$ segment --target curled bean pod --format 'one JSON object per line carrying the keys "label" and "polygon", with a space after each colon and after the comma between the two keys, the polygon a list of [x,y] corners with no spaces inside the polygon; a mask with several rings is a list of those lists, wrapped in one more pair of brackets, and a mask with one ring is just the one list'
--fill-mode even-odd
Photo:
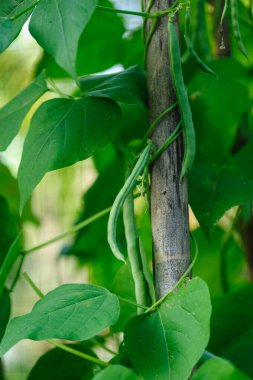
{"label": "curled bean pod", "polygon": [[193,46],[192,42],[190,38],[190,7],[188,6],[186,7],[185,20],[185,32],[184,36],[187,48],[190,54],[193,58],[196,63],[201,70],[205,72],[215,76],[217,79],[217,76],[215,72],[206,65],[198,55]]}
{"label": "curled bean pod", "polygon": [[248,61],[250,61],[249,60],[244,44],[242,40],[239,23],[238,16],[238,0],[230,0],[231,8],[231,14],[233,29],[234,37],[237,44],[237,46],[240,51],[245,57]]}
{"label": "curled bean pod", "polygon": [[139,176],[147,165],[148,164],[149,156],[151,148],[151,144],[149,144],[143,151],[140,156],[133,169],[133,170],[115,199],[109,216],[107,230],[107,239],[111,249],[115,257],[121,261],[125,262],[125,257],[121,252],[118,246],[116,237],[117,227],[117,223],[120,211],[129,193],[132,191]]}
{"label": "curled bean pod", "polygon": [[169,18],[168,26],[169,42],[169,54],[171,66],[172,77],[177,98],[182,118],[183,125],[184,147],[184,155],[181,174],[181,179],[185,176],[191,167],[193,163],[195,154],[195,133],[193,124],[191,111],[190,107],[187,93],[185,87],[182,70],[181,61],[181,57],[178,38],[176,29],[172,19]]}

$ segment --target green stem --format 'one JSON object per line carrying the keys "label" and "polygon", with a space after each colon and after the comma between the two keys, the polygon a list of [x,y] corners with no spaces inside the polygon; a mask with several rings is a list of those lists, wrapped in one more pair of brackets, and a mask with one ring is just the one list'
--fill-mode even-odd
{"label": "green stem", "polygon": [[108,367],[110,364],[92,356],[79,351],[72,348],[68,346],[63,344],[60,342],[53,339],[48,340],[46,341],[48,342],[56,347],[57,347],[63,350],[87,360],[95,363],[99,365],[104,367]]}
{"label": "green stem", "polygon": [[144,55],[144,62],[146,68],[147,54],[148,50],[151,40],[156,29],[157,23],[157,18],[154,18],[152,21],[152,23],[149,33],[145,42]]}
{"label": "green stem", "polygon": [[117,355],[118,354],[100,342],[95,338],[91,338],[93,339],[90,339],[90,342],[100,347],[109,353],[113,355]]}
{"label": "green stem", "polygon": [[178,105],[178,102],[176,102],[170,106],[159,114],[157,118],[153,121],[145,135],[140,144],[138,148],[137,152],[140,152],[143,148],[144,145],[146,145],[146,142],[148,138],[152,133],[161,120],[171,111]]}
{"label": "green stem", "polygon": [[122,297],[118,295],[117,296],[119,300],[128,304],[135,307],[145,309],[143,310],[148,310],[148,307],[134,302]]}
{"label": "green stem", "polygon": [[83,228],[105,215],[109,213],[111,209],[111,207],[109,207],[99,212],[87,219],[77,224],[71,229],[65,232],[60,234],[49,240],[36,246],[23,251],[24,252],[21,253],[25,255],[45,247],[54,243],[70,235],[74,234]]}
{"label": "green stem", "polygon": [[152,18],[156,18],[156,15],[148,12],[139,12],[135,11],[121,10],[119,9],[102,6],[97,6],[96,9],[100,10],[105,11],[122,14],[129,15],[139,16],[145,18],[149,19]]}
{"label": "green stem", "polygon": [[34,291],[39,297],[40,298],[44,297],[44,294],[42,292],[36,285],[30,277],[25,271],[23,274],[23,276],[27,282]]}
{"label": "green stem", "polygon": [[19,265],[15,276],[11,286],[10,288],[10,292],[12,292],[13,291],[20,276],[21,271],[24,263],[25,257],[25,255],[21,255]]}
{"label": "green stem", "polygon": [[173,293],[185,280],[188,275],[191,271],[193,267],[194,266],[198,256],[198,248],[196,240],[194,236],[192,234],[191,236],[195,245],[195,254],[193,259],[189,266],[185,272],[182,276],[170,291],[156,302],[149,308],[146,311],[146,313],[153,311],[156,308],[161,304],[168,295]]}
{"label": "green stem", "polygon": [[172,142],[176,140],[181,133],[182,132],[181,127],[181,120],[180,120],[175,129],[162,145],[162,146],[157,149],[151,158],[149,164],[151,164],[165,151]]}
{"label": "green stem", "polygon": [[[99,359],[84,353],[76,350],[70,347],[65,345],[58,341],[54,339],[50,339],[46,341],[48,342],[56,347],[87,360],[95,363],[105,367],[109,366],[110,364],[103,361]],[[44,295],[42,292],[33,281],[25,271],[23,275],[25,279],[34,291],[40,298],[44,297]]]}

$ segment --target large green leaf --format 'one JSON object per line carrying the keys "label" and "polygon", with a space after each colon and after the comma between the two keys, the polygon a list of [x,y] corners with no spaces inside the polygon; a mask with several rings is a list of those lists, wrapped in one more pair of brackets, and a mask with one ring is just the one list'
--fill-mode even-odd
{"label": "large green leaf", "polygon": [[203,162],[196,162],[191,171],[189,177],[189,196],[192,209],[206,235],[210,237],[215,224],[224,213],[233,206],[245,204],[253,200],[253,144],[249,144],[243,148],[234,156],[228,156],[226,160],[221,164],[216,164],[209,160],[203,158]]}
{"label": "large green leaf", "polygon": [[10,18],[21,13],[26,9],[30,7],[35,3],[34,0],[0,0],[0,53],[4,51],[11,43],[17,36],[20,32],[24,24],[31,14],[32,10],[27,11],[15,20],[11,21]]}
{"label": "large green leaf", "polygon": [[5,150],[17,134],[24,119],[26,115],[34,103],[47,91],[47,87],[45,73],[41,73],[30,85],[23,90],[14,98],[2,108],[0,110],[0,151]]}
{"label": "large green leaf", "polygon": [[[47,353],[40,357],[28,376],[26,380],[88,380],[92,379],[93,375],[93,370],[94,364],[80,357],[71,354],[58,348],[57,348],[47,352]],[[93,352],[84,347],[80,344],[74,345],[69,345],[69,347],[93,356],[95,356]]]}
{"label": "large green leaf", "polygon": [[55,338],[70,340],[87,340],[93,337],[107,327],[116,323],[119,316],[119,303],[117,297],[104,288],[99,287],[92,285],[67,284],[61,286],[50,292],[47,295],[37,302],[30,313],[19,317],[13,318],[9,323],[0,346],[0,357],[14,345],[22,339],[43,340]]}
{"label": "large green leaf", "polygon": [[[96,72],[100,72],[110,68],[121,61],[119,58],[119,53],[122,48],[122,37],[125,31],[124,25],[121,17],[115,13],[105,12],[96,9],[90,21],[81,36],[79,42],[77,56],[77,71],[78,75],[92,74]],[[48,76],[56,78],[62,78],[67,76],[66,72],[57,65],[52,57],[48,53],[44,53],[43,57],[38,66],[38,71],[45,68]],[[113,7],[111,1],[105,0],[100,0],[99,5],[110,7]]]}
{"label": "large green leaf", "polygon": [[45,102],[37,111],[31,121],[31,126],[25,141],[18,177],[19,184],[21,195],[21,209],[35,187],[47,172],[53,170],[69,166],[92,155],[97,150],[107,144],[114,139],[121,127],[121,112],[119,106],[113,100],[88,97],[81,99],[55,99]]}
{"label": "large green leaf", "polygon": [[181,287],[176,293],[169,294],[159,307],[152,312],[135,317],[126,326],[124,339],[129,356],[137,371],[142,375],[145,380],[165,380],[169,378],[174,379],[186,380],[190,375],[192,369],[200,358],[208,342],[209,336],[209,325],[211,310],[210,298],[207,286],[200,278],[195,278]]}
{"label": "large green leaf", "polygon": [[103,370],[96,375],[93,379],[94,380],[138,380],[139,378],[134,371],[130,369],[120,365],[113,365]]}
{"label": "large green leaf", "polygon": [[6,327],[8,323],[10,317],[11,307],[11,302],[9,292],[6,288],[0,296],[0,340],[2,340],[2,338],[5,332]]}
{"label": "large green leaf", "polygon": [[32,35],[43,48],[55,58],[56,62],[68,72],[72,77],[76,78],[76,58],[78,46],[78,42],[82,32],[91,18],[97,4],[98,0],[86,0],[85,2],[81,0],[74,0],[70,2],[69,0],[44,0],[39,3],[34,11],[29,25],[29,29]]}
{"label": "large green leaf", "polygon": [[250,380],[250,378],[246,375],[240,371],[232,364],[226,360],[219,358],[215,358],[207,361],[201,366],[193,376],[192,380],[244,380]]}

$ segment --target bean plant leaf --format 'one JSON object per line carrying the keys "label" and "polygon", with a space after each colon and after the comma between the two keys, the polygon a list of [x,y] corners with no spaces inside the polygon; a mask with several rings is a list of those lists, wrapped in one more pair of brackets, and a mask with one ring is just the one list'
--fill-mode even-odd
{"label": "bean plant leaf", "polygon": [[9,292],[6,288],[0,296],[0,340],[1,340],[5,332],[6,327],[8,323],[10,317],[11,307],[11,302]]}
{"label": "bean plant leaf", "polygon": [[34,103],[47,91],[47,87],[45,73],[41,73],[33,82],[24,89],[15,97],[2,108],[0,110],[0,151],[5,150],[12,141],[17,134],[26,115]]}
{"label": "bean plant leaf", "polygon": [[124,339],[129,356],[134,366],[140,375],[147,380],[164,380],[169,378],[174,379],[186,380],[190,375],[192,369],[200,358],[208,342],[209,336],[209,324],[211,312],[211,305],[209,293],[207,286],[204,281],[199,278],[195,278],[189,281],[178,290],[177,293],[169,294],[159,307],[154,311],[136,317],[130,320],[126,326]]}
{"label": "bean plant leaf", "polygon": [[6,199],[0,195],[0,219],[5,222],[0,224],[0,270],[3,263],[7,253],[12,243],[16,236],[16,228],[14,219],[11,214]]}
{"label": "bean plant leaf", "polygon": [[0,356],[2,356],[13,346],[22,339],[43,340],[54,338],[64,339],[72,341],[87,340],[93,337],[109,326],[111,326],[117,322],[119,315],[119,303],[117,297],[104,288],[92,285],[72,284],[67,284],[61,286],[50,292],[35,304],[32,310],[29,314],[14,318],[9,323],[0,346]]}
{"label": "bean plant leaf", "polygon": [[134,371],[128,368],[121,365],[113,365],[98,373],[92,380],[109,380],[107,379],[114,380],[138,380],[139,378]]}
{"label": "bean plant leaf", "polygon": [[193,375],[192,380],[214,380],[212,379],[219,380],[250,380],[250,377],[238,370],[233,364],[226,360],[219,358],[214,358],[209,360],[208,360],[202,365],[200,367]]}
{"label": "bean plant leaf", "polygon": [[119,106],[113,100],[88,97],[81,99],[53,99],[42,104],[33,117],[31,122],[31,126],[25,141],[18,177],[21,196],[21,209],[34,188],[48,171],[54,170],[72,165],[78,161],[86,159],[99,149],[114,139],[121,127],[121,112]]}
{"label": "bean plant leaf", "polygon": [[31,14],[32,10],[27,11],[15,20],[11,20],[11,16],[12,17],[19,14],[30,7],[35,3],[34,0],[24,0],[20,1],[10,0],[0,0],[0,53],[4,51],[12,42],[17,36],[20,32],[24,24]]}
{"label": "bean plant leaf", "polygon": [[133,66],[128,69],[115,74],[100,75],[90,76],[80,78],[80,86],[83,92],[91,96],[111,98],[119,103],[134,104],[145,104],[147,100],[146,78],[144,72],[137,66]]}
{"label": "bean plant leaf", "polygon": [[210,239],[215,224],[224,213],[233,206],[245,204],[253,200],[253,161],[252,156],[253,148],[253,144],[249,144],[238,152],[235,156],[231,156],[224,160],[222,164],[216,164],[203,158],[202,162],[196,162],[191,171],[189,177],[189,195],[191,207],[207,237]]}
{"label": "bean plant leaf", "polygon": [[53,56],[58,64],[62,67],[74,78],[76,78],[76,58],[79,38],[89,21],[96,7],[98,0],[85,0],[87,1],[77,0],[72,1],[66,0],[44,0],[39,3],[33,13],[29,26],[30,32],[37,41],[47,52]]}
{"label": "bean plant leaf", "polygon": [[[26,380],[91,380],[93,376],[93,370],[94,364],[80,357],[74,355],[70,355],[69,353],[58,348],[48,351],[45,355],[41,356],[31,371]],[[69,347],[79,351],[94,356],[96,355],[93,352],[80,344],[68,345]]]}

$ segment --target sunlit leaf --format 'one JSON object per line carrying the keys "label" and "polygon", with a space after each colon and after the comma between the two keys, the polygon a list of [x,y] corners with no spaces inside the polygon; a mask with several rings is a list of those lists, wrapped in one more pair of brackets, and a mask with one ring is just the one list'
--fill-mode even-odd
{"label": "sunlit leaf", "polygon": [[22,339],[43,340],[55,338],[77,341],[90,339],[107,327],[116,323],[119,316],[119,305],[117,297],[104,288],[99,287],[92,285],[67,284],[61,286],[50,292],[47,295],[37,302],[30,313],[19,317],[13,318],[9,323],[0,346],[0,357],[14,345]]}
{"label": "sunlit leaf", "polygon": [[138,380],[139,378],[134,371],[130,369],[120,365],[113,365],[103,370],[96,375],[92,380]]}

